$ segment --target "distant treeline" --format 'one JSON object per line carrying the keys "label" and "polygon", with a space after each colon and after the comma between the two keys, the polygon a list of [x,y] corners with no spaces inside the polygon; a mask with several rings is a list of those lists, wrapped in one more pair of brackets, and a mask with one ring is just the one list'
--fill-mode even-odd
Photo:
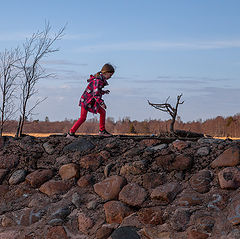
{"label": "distant treeline", "polygon": [[[215,118],[206,120],[204,121],[200,120],[188,122],[186,123],[181,121],[180,117],[177,118],[175,125],[175,129],[177,129],[201,133],[213,136],[232,137],[240,137],[240,113],[233,116],[225,117],[219,116]],[[129,133],[134,134],[158,134],[169,131],[170,120],[165,121],[157,120],[145,120],[140,122],[138,121],[131,121],[129,117],[127,117],[116,121],[112,118],[107,118],[106,123],[106,127],[109,132],[117,134],[125,134]],[[65,133],[69,131],[75,121],[73,120],[69,120],[50,122],[47,116],[45,121],[40,121],[36,120],[32,121],[26,121],[24,128],[23,133]],[[97,117],[92,119],[88,120],[78,129],[77,133],[97,133],[99,129],[99,125]],[[16,133],[18,122],[13,120],[6,123],[4,132],[11,133]]]}

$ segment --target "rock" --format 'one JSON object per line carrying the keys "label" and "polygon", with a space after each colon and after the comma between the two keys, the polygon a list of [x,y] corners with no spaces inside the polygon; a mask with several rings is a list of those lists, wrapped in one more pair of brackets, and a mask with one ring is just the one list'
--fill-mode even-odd
{"label": "rock", "polygon": [[71,163],[72,159],[66,156],[67,155],[63,155],[61,156],[56,158],[56,163],[57,165],[55,166],[58,166],[66,164]]}
{"label": "rock", "polygon": [[193,189],[194,190],[200,193],[205,193],[209,191],[211,187],[212,175],[211,171],[207,170],[203,170],[199,172],[191,177],[190,182],[190,184]]}
{"label": "rock", "polygon": [[41,220],[44,215],[46,214],[46,210],[44,209],[33,209],[25,208],[22,210],[17,212],[17,216],[15,216],[17,224],[23,226],[29,226]]}
{"label": "rock", "polygon": [[205,239],[209,237],[210,236],[206,233],[201,232],[192,227],[190,227],[189,229],[188,227],[187,234],[187,238],[190,239]]}
{"label": "rock", "polygon": [[99,239],[107,239],[111,234],[113,230],[114,229],[106,226],[103,226],[97,230],[96,234],[96,238]]}
{"label": "rock", "polygon": [[108,177],[110,173],[112,168],[114,165],[113,163],[110,163],[106,165],[104,169],[104,176],[107,178]]}
{"label": "rock", "polygon": [[121,227],[117,229],[112,233],[111,238],[114,239],[140,239],[140,237],[137,232],[137,229],[134,227]]}
{"label": "rock", "polygon": [[122,227],[125,226],[132,226],[138,228],[142,228],[143,224],[139,219],[138,215],[135,211],[135,213],[131,213],[130,215],[125,217],[122,222],[120,226]]}
{"label": "rock", "polygon": [[20,170],[15,171],[11,176],[9,179],[9,184],[12,185],[18,184],[24,181],[27,173],[24,169],[20,169]]}
{"label": "rock", "polygon": [[207,201],[208,202],[207,207],[210,208],[210,209],[218,212],[222,210],[227,206],[229,198],[229,194],[228,191],[224,190],[217,189],[212,191],[208,194]]}
{"label": "rock", "polygon": [[47,235],[46,239],[68,239],[68,237],[66,232],[63,226],[54,226],[56,227],[52,227],[48,229]]}
{"label": "rock", "polygon": [[240,161],[240,157],[239,148],[235,146],[226,150],[220,155],[211,163],[211,167],[213,168],[220,167],[232,167],[238,165]]}
{"label": "rock", "polygon": [[47,142],[43,144],[43,147],[45,151],[49,154],[53,154],[54,153],[54,149],[52,145]]}
{"label": "rock", "polygon": [[28,174],[26,178],[26,182],[32,186],[33,188],[37,188],[41,186],[44,183],[49,180],[53,177],[53,173],[52,170],[48,169],[41,169],[34,171],[35,172]]}
{"label": "rock", "polygon": [[171,182],[160,186],[154,189],[151,194],[151,199],[155,199],[160,201],[161,202],[165,204],[169,204],[170,203],[174,200],[176,196],[181,190],[181,185],[175,182]]}
{"label": "rock", "polygon": [[207,147],[202,147],[197,150],[196,155],[197,156],[205,156],[209,155],[210,151],[210,148],[206,146]]}
{"label": "rock", "polygon": [[163,210],[159,207],[151,207],[149,208],[143,208],[138,211],[138,215],[139,221],[143,223],[143,224],[158,225],[163,224],[164,221],[163,216]]}
{"label": "rock", "polygon": [[8,172],[8,170],[6,169],[0,169],[0,184],[1,184]]}
{"label": "rock", "polygon": [[152,146],[147,148],[146,150],[153,151],[161,151],[161,150],[166,148],[169,146],[166,144],[159,144],[161,145]]}
{"label": "rock", "polygon": [[21,232],[19,231],[15,231],[11,230],[11,231],[0,232],[0,238],[3,239],[16,239],[20,238]]}
{"label": "rock", "polygon": [[97,154],[91,154],[89,155],[83,156],[80,161],[80,166],[85,169],[90,169],[88,170],[96,171],[98,169],[102,162],[102,157]]}
{"label": "rock", "polygon": [[179,171],[185,170],[190,168],[192,164],[192,159],[190,157],[182,155],[177,155],[172,163],[168,168],[171,170],[181,170]]}
{"label": "rock", "polygon": [[99,155],[105,160],[107,160],[111,158],[111,155],[108,151],[104,150],[100,152]]}
{"label": "rock", "polygon": [[196,142],[199,144],[220,144],[225,141],[221,139],[209,138],[201,138]]}
{"label": "rock", "polygon": [[19,163],[19,157],[15,155],[1,155],[0,158],[0,168],[3,169],[11,169],[16,167]]}
{"label": "rock", "polygon": [[189,190],[184,190],[180,195],[178,200],[178,204],[181,206],[192,206],[201,205],[203,201],[203,197],[199,194],[196,192],[192,190],[191,190],[187,189]]}
{"label": "rock", "polygon": [[165,170],[170,170],[170,169],[172,166],[173,160],[174,162],[175,155],[173,154],[169,154],[165,155],[161,155],[156,158],[155,159],[157,165],[162,167]]}
{"label": "rock", "polygon": [[4,196],[9,190],[9,189],[8,185],[0,185],[0,199],[4,197]]}
{"label": "rock", "polygon": [[113,223],[117,223],[121,224],[124,218],[132,213],[131,209],[123,204],[122,202],[118,201],[110,201],[104,204],[105,215],[106,217],[106,222],[111,224]]}
{"label": "rock", "polygon": [[70,208],[67,206],[60,208],[56,210],[56,211],[52,213],[51,217],[52,219],[57,218],[59,218],[63,220],[68,216],[71,212]]}
{"label": "rock", "polygon": [[218,177],[220,186],[222,189],[235,189],[239,187],[240,185],[240,170],[234,167],[227,167],[229,168],[225,168],[218,173]]}
{"label": "rock", "polygon": [[126,179],[120,176],[112,176],[108,178],[107,178],[101,182],[95,184],[94,187],[94,191],[101,197],[106,200],[109,200],[118,198],[118,195],[122,188],[126,183]]}
{"label": "rock", "polygon": [[97,206],[97,201],[91,201],[87,203],[86,207],[90,210],[92,210],[96,208]]}
{"label": "rock", "polygon": [[64,147],[63,152],[74,152],[78,151],[82,153],[84,153],[91,150],[95,148],[95,145],[90,141],[83,138],[76,140],[73,142]]}
{"label": "rock", "polygon": [[144,188],[140,187],[138,184],[134,183],[130,183],[123,187],[119,194],[119,200],[120,200],[125,203],[131,206],[140,206],[145,200],[147,196],[147,193]]}
{"label": "rock", "polygon": [[63,180],[67,180],[73,178],[78,178],[79,176],[79,166],[73,163],[68,163],[70,164],[66,164],[60,167],[62,168],[59,169],[59,173],[62,179]]}
{"label": "rock", "polygon": [[234,225],[236,225],[240,224],[240,215],[239,211],[240,207],[240,196],[237,194],[228,205],[227,210],[228,208],[227,218],[230,223]]}
{"label": "rock", "polygon": [[81,177],[80,177],[78,181],[77,180],[77,185],[82,188],[82,187],[86,187],[92,185],[92,176],[90,175],[85,175]]}
{"label": "rock", "polygon": [[2,218],[1,223],[3,227],[9,227],[16,226],[16,222],[11,218],[5,215],[3,215]]}
{"label": "rock", "polygon": [[138,161],[136,161],[132,163],[128,163],[123,166],[122,167],[120,171],[120,175],[127,175],[131,174],[134,175],[138,175],[146,172],[147,168],[146,167],[146,162],[142,160]]}
{"label": "rock", "polygon": [[149,189],[156,188],[156,187],[165,183],[166,183],[166,178],[165,174],[161,173],[147,173],[143,175],[143,186],[144,188]]}
{"label": "rock", "polygon": [[124,153],[123,156],[125,158],[131,158],[138,155],[142,153],[142,148],[135,147],[133,148],[132,148]]}
{"label": "rock", "polygon": [[2,150],[6,144],[7,144],[9,140],[7,136],[0,136],[0,150]]}
{"label": "rock", "polygon": [[78,208],[80,208],[81,204],[81,198],[79,194],[80,193],[75,192],[72,196],[72,203]]}
{"label": "rock", "polygon": [[186,209],[178,208],[174,213],[172,218],[170,222],[172,227],[175,231],[185,231],[189,222],[191,214],[189,210],[190,209]]}
{"label": "rock", "polygon": [[64,224],[64,220],[60,218],[54,218],[50,220],[50,222],[49,220],[47,224],[53,226],[60,226]]}
{"label": "rock", "polygon": [[146,236],[146,238],[153,239],[169,239],[176,238],[171,236],[171,232],[169,231],[164,231],[160,230],[156,227],[144,227],[141,232],[142,235]]}
{"label": "rock", "polygon": [[160,141],[157,139],[144,139],[140,141],[140,145],[143,146],[147,146],[148,147],[158,144]]}
{"label": "rock", "polygon": [[179,140],[177,140],[172,143],[173,147],[179,151],[180,151],[190,146],[190,143],[185,141]]}
{"label": "rock", "polygon": [[88,234],[89,229],[93,226],[93,222],[91,218],[85,214],[83,213],[79,213],[78,216],[78,225],[79,231],[85,234]]}
{"label": "rock", "polygon": [[72,183],[67,181],[57,181],[51,180],[53,181],[49,181],[41,185],[41,187],[39,189],[41,192],[47,194],[48,196],[52,196],[56,194],[59,194],[64,193],[72,187]]}

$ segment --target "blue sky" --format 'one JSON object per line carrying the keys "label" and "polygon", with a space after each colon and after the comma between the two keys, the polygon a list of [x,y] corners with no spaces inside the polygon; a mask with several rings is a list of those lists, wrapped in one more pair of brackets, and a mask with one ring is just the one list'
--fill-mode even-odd
{"label": "blue sky", "polygon": [[[110,81],[108,89],[112,92],[104,97],[107,107],[107,116],[112,117],[116,120],[128,116],[133,120],[156,119],[169,119],[168,115],[155,109],[148,105],[147,100],[156,103],[164,103],[167,97],[170,96],[170,103],[175,104],[176,96],[182,93],[184,102],[179,109],[179,115],[184,122],[189,121],[212,118],[218,116],[227,116],[239,113],[240,91],[240,17],[239,13],[240,5],[239,0],[204,0],[200,1],[190,0],[123,0],[119,1],[109,0],[50,0],[33,1],[27,0],[10,0],[1,2],[0,27],[0,51],[21,45],[25,39],[35,32],[44,28],[45,21],[49,21],[55,33],[67,23],[64,37],[54,45],[61,50],[49,56],[42,61],[43,66],[50,72],[55,72],[58,78],[42,80],[37,86],[40,92],[36,97],[42,98],[49,97],[35,111],[34,119],[44,120],[47,115],[52,120],[77,119],[80,111],[78,104],[79,99],[86,86],[86,81],[89,75],[99,71],[103,64],[109,62],[116,66],[116,73]],[[88,118],[95,117],[90,113]]]}

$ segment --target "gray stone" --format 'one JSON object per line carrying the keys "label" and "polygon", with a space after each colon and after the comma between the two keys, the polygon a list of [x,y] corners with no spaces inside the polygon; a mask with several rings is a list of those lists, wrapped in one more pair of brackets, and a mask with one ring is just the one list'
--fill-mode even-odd
{"label": "gray stone", "polygon": [[71,143],[64,147],[63,151],[66,152],[73,152],[77,151],[82,152],[86,152],[96,147],[95,146],[91,141],[90,141],[83,138],[78,140],[77,140]]}
{"label": "gray stone", "polygon": [[112,233],[111,238],[114,239],[140,239],[140,237],[137,232],[137,229],[134,227],[127,226],[125,227],[121,227],[117,229]]}
{"label": "gray stone", "polygon": [[65,219],[71,212],[70,208],[67,206],[64,207],[59,209],[52,214],[51,218],[54,218],[52,219],[56,218]]}
{"label": "gray stone", "polygon": [[11,176],[9,180],[9,184],[12,185],[18,184],[24,181],[26,176],[26,171],[22,169],[15,171]]}
{"label": "gray stone", "polygon": [[198,149],[196,153],[196,156],[205,156],[209,155],[210,151],[210,148],[208,147],[202,147]]}
{"label": "gray stone", "polygon": [[81,204],[81,197],[80,196],[77,192],[73,194],[72,197],[72,203],[78,208],[80,208]]}
{"label": "gray stone", "polygon": [[43,144],[43,147],[45,151],[49,154],[53,154],[54,153],[54,149],[52,145],[47,142]]}
{"label": "gray stone", "polygon": [[89,201],[91,202],[87,203],[86,207],[90,210],[91,209],[95,209],[97,206],[97,202],[95,201]]}
{"label": "gray stone", "polygon": [[58,226],[63,224],[65,222],[61,219],[59,218],[55,218],[51,220],[48,222],[48,225],[54,226]]}
{"label": "gray stone", "polygon": [[164,149],[168,147],[168,145],[166,144],[162,144],[158,145],[150,147],[147,148],[147,151],[156,151]]}
{"label": "gray stone", "polygon": [[213,143],[218,144],[223,142],[225,141],[221,139],[207,138],[200,138],[197,142],[197,143],[202,144],[215,144]]}

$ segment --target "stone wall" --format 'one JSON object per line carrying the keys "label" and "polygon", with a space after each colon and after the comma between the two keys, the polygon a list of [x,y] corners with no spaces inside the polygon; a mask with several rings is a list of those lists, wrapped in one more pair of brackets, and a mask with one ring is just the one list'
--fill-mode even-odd
{"label": "stone wall", "polygon": [[212,238],[225,239],[240,238],[240,199],[239,188],[240,184],[239,155],[240,141],[221,140],[208,138],[202,138],[196,141],[175,140],[171,142],[157,138],[120,137],[116,136],[106,138],[94,136],[81,136],[75,139],[68,139],[62,136],[52,136],[45,138],[35,138],[28,135],[20,139],[5,137],[0,137],[0,239],[46,239],[68,239],[136,239],[165,239],[169,238],[178,239]]}

